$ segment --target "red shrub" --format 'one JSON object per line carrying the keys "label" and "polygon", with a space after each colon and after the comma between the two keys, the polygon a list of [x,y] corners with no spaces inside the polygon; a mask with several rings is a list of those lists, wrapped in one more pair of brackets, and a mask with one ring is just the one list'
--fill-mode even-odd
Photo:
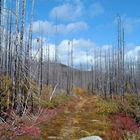
{"label": "red shrub", "polygon": [[40,136],[40,129],[39,128],[34,126],[28,127],[27,126],[23,128],[22,131],[25,135],[34,136],[32,137],[39,138]]}
{"label": "red shrub", "polygon": [[113,127],[118,130],[124,130],[128,131],[135,132],[139,130],[139,128],[136,123],[134,119],[126,115],[122,114],[116,114],[115,116],[114,114],[112,121],[113,119]]}
{"label": "red shrub", "polygon": [[117,139],[117,137],[121,137],[126,131],[129,132],[136,132],[140,131],[140,129],[136,123],[134,119],[127,115],[120,113],[119,114],[113,115],[111,118],[113,125],[112,131],[111,134],[114,139]]}

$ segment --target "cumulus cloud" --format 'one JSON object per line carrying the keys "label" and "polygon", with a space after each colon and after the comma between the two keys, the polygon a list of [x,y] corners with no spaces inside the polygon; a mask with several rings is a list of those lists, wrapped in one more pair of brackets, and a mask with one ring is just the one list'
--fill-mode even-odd
{"label": "cumulus cloud", "polygon": [[90,17],[95,17],[100,15],[104,13],[104,8],[101,3],[98,2],[94,3],[96,2],[91,2],[91,5],[87,7],[86,2],[82,0],[74,0],[76,1],[70,0],[66,0],[68,1],[63,1],[63,4],[61,5],[59,5],[55,7],[51,10],[49,15],[52,19],[56,19],[56,16],[59,20],[68,21],[72,21],[80,19],[84,16],[87,15]]}
{"label": "cumulus cloud", "polygon": [[131,59],[137,60],[139,58],[140,50],[140,46],[136,46],[132,49],[127,51],[125,56],[126,60],[128,58],[133,58]]}
{"label": "cumulus cloud", "polygon": [[[109,44],[103,45],[98,45],[94,42],[89,39],[85,39],[81,38],[82,39],[74,39],[70,42],[73,44],[74,62],[74,63],[76,66],[80,64],[86,65],[86,64],[88,60],[89,65],[94,64],[95,61],[98,61],[99,57],[99,54],[98,54],[100,49],[102,49],[103,52],[112,47],[113,46]],[[67,64],[68,45],[69,40],[63,40],[58,46],[59,53],[60,59],[61,62]],[[98,55],[95,58],[95,55],[94,57],[95,52],[95,49]],[[103,55],[102,57],[104,57]]]}
{"label": "cumulus cloud", "polygon": [[[94,48],[95,50],[96,45],[95,43],[89,40],[83,39],[73,39],[72,42],[73,46],[74,58],[74,64],[76,65],[81,63],[84,64],[87,62],[87,53],[86,55],[87,51],[89,56],[88,57],[89,62],[92,58],[94,53]],[[67,60],[68,48],[68,44],[69,40],[63,40],[59,45],[58,47],[60,54],[61,57],[60,58],[61,62],[63,62],[67,64]]]}
{"label": "cumulus cloud", "polygon": [[[97,58],[95,60],[94,54],[95,50],[97,50],[101,48],[101,49],[105,51],[106,50],[112,47],[111,45],[104,45],[100,46],[98,45],[94,42],[88,39],[74,39],[70,41],[72,46],[73,43],[73,49],[74,61],[74,65],[76,66],[81,64],[86,65],[86,64],[88,60],[89,64],[94,64],[95,61],[98,61],[98,57],[100,56],[95,57]],[[63,40],[57,45],[59,61],[62,63],[67,65],[68,57],[68,44],[69,40],[65,39],[67,40]],[[50,59],[53,60],[54,60],[55,46],[53,43],[49,43],[50,55]],[[43,44],[44,54],[44,58],[45,58],[47,47],[49,45]],[[34,54],[36,54],[35,52],[37,52],[38,49],[37,49],[35,50],[34,50]],[[87,56],[88,53],[88,58]],[[38,54],[39,56],[39,53]]]}
{"label": "cumulus cloud", "polygon": [[[70,43],[73,44],[73,49],[74,61],[74,65],[76,66],[82,64],[82,65],[86,65],[87,61],[89,62],[89,65],[94,64],[95,61],[99,61],[99,59],[100,53],[99,55],[100,49],[102,50],[101,61],[105,62],[104,61],[104,53],[112,48],[112,45],[108,44],[100,45],[98,45],[94,42],[89,39],[85,39],[81,38],[82,39],[74,39],[70,41],[68,39],[64,40],[63,40],[57,45],[58,53],[58,57],[60,62],[67,65],[68,57],[68,42],[72,42]],[[134,46],[127,50],[125,52],[125,58],[129,60],[130,58],[134,60],[137,60],[140,52],[140,46]],[[54,60],[55,52],[55,44],[51,43],[48,43],[46,46],[45,40],[47,39],[43,38],[43,47],[44,59],[46,59],[47,49],[48,45],[49,46],[50,54],[50,59],[53,60]],[[39,49],[40,47],[35,38],[33,41],[33,56],[37,58],[39,58],[40,53]],[[94,54],[96,50],[97,55],[98,56],[94,57]],[[88,53],[88,58],[87,56]]]}
{"label": "cumulus cloud", "polygon": [[65,20],[74,20],[81,16],[82,14],[82,10],[84,8],[80,5],[76,5],[78,4],[74,5],[69,3],[65,3],[67,4],[60,5],[53,8],[50,13],[50,17],[54,19],[56,18],[56,15],[58,19]]}
{"label": "cumulus cloud", "polygon": [[[57,27],[57,32],[61,34],[68,34],[72,32],[83,31],[81,30],[86,30],[88,27],[87,23],[80,21],[82,22],[77,22],[66,24],[58,24]],[[33,32],[36,33],[40,33],[47,34],[47,33],[51,34],[55,34],[56,32],[56,26],[53,22],[45,21],[36,21],[34,22],[33,23]]]}

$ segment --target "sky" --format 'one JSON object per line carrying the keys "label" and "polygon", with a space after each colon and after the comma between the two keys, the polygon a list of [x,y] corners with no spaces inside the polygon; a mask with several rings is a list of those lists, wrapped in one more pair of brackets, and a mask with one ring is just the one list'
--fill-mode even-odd
{"label": "sky", "polygon": [[[66,59],[67,55],[68,41],[73,41],[74,51],[74,60],[75,64],[83,63],[87,61],[87,53],[89,61],[93,59],[93,55],[95,48],[102,48],[103,50],[108,48],[117,46],[117,26],[116,21],[117,15],[121,16],[125,34],[125,50],[127,55],[131,55],[133,57],[137,56],[137,51],[140,50],[140,42],[139,38],[140,34],[140,15],[139,10],[140,0],[35,0],[35,7],[33,25],[34,40],[38,36],[42,36],[46,40],[50,47],[51,53],[51,57],[54,57],[54,52],[55,44],[57,44],[59,57],[60,61],[67,64]],[[27,4],[28,12],[31,10],[29,0]],[[57,33],[56,30],[56,24],[57,26]]]}

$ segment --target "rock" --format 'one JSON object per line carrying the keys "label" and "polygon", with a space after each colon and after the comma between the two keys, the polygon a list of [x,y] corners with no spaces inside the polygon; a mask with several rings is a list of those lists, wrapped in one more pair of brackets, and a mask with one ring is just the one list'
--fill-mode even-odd
{"label": "rock", "polygon": [[80,138],[80,140],[102,140],[102,138],[98,136],[90,136],[88,137]]}

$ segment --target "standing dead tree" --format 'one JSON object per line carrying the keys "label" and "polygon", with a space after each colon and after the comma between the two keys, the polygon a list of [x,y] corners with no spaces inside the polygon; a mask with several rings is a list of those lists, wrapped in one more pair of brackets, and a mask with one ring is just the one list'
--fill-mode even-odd
{"label": "standing dead tree", "polygon": [[47,83],[46,81],[47,87],[50,83],[50,80],[49,82],[50,76],[49,78],[50,72],[50,51],[49,47],[50,47],[48,43],[47,45]]}
{"label": "standing dead tree", "polygon": [[[33,84],[40,88],[36,91],[39,94],[38,101],[43,93],[43,88],[44,84],[51,85],[53,86],[54,92],[58,86],[58,88],[66,89],[67,93],[70,94],[73,90],[74,86],[80,87],[86,89],[91,89],[92,93],[98,93],[101,95],[113,97],[114,94],[119,94],[122,96],[122,100],[125,92],[131,92],[136,93],[140,90],[139,83],[140,62],[139,61],[129,57],[129,59],[125,60],[125,48],[124,29],[121,17],[118,17],[118,40],[117,47],[105,49],[101,48],[99,49],[95,48],[94,52],[93,61],[91,65],[91,71],[89,71],[89,57],[87,53],[87,65],[86,69],[82,62],[82,60],[78,70],[74,67],[74,50],[75,45],[73,41],[68,41],[67,48],[68,46],[67,57],[67,66],[62,64],[58,60],[58,44],[57,39],[58,35],[57,22],[57,15],[56,18],[56,33],[55,48],[54,61],[51,62],[51,49],[49,45],[47,39],[47,52],[46,59],[44,59],[44,48],[43,39],[39,37],[38,41],[39,45],[38,46],[39,50],[36,58],[33,61],[32,47],[33,49],[33,22],[34,4],[35,0],[32,0],[32,6],[30,16],[29,28],[26,28],[25,24],[26,20],[26,0],[15,0],[17,1],[9,0],[0,0],[0,117],[2,111],[5,112],[12,108],[16,110],[19,115],[23,115],[30,104],[32,112],[34,108],[35,97],[34,99],[35,92],[32,92]],[[34,68],[38,63],[38,74],[33,74]],[[29,32],[27,38],[25,38],[25,29],[29,29]],[[45,70],[44,64],[44,60],[47,60]],[[2,102],[3,99],[6,103],[6,107]],[[9,6],[13,4],[17,3],[16,6]],[[50,100],[51,100],[54,93],[53,91]],[[44,81],[46,77],[46,84]]]}
{"label": "standing dead tree", "polygon": [[43,74],[42,76],[43,66],[43,49],[42,38],[41,40],[41,44],[39,45],[41,45],[40,58],[40,83],[39,81],[40,85],[40,91],[39,92],[41,97],[42,93],[42,89],[43,87],[42,82],[42,78]]}
{"label": "standing dead tree", "polygon": [[[2,74],[2,27],[1,23],[2,13],[2,0],[0,0],[0,77]],[[0,117],[2,112],[1,110],[2,106],[1,102],[2,98],[1,100],[2,96],[1,98],[2,94],[1,87],[2,89],[1,84],[2,86],[1,80],[1,78],[0,81]]]}
{"label": "standing dead tree", "polygon": [[17,82],[18,74],[18,48],[19,44],[18,40],[19,34],[19,4],[20,4],[19,0],[16,0],[16,35],[15,42],[14,47],[15,45],[14,49],[14,53],[15,51],[14,56],[14,69],[13,84],[13,95],[14,99],[13,97],[13,103],[12,104],[13,108],[16,108],[17,106],[17,92],[18,94],[17,88],[18,80]]}
{"label": "standing dead tree", "polygon": [[24,74],[24,68],[23,63],[24,65],[23,59],[24,43],[24,32],[25,16],[26,0],[22,0],[22,9],[21,24],[20,39],[20,50],[18,60],[19,64],[18,62],[18,70],[19,68],[18,74],[19,72],[18,77],[18,95],[19,93],[18,98],[19,102],[18,100],[18,107],[19,113],[21,116],[23,111],[24,97],[24,92],[25,92],[23,87],[24,77],[23,72]]}
{"label": "standing dead tree", "polygon": [[124,85],[125,87],[124,82],[124,31],[121,18],[122,17],[118,16],[118,55],[117,59],[118,63],[117,74],[117,78],[118,76],[117,80],[118,84],[117,82],[117,93],[122,95],[123,97],[124,91]]}
{"label": "standing dead tree", "polygon": [[71,46],[70,41],[68,41],[68,48],[67,61],[68,68],[67,71],[67,93],[70,94],[71,81],[70,78],[71,80],[70,75],[70,44]]}
{"label": "standing dead tree", "polygon": [[31,74],[31,69],[32,61],[31,63],[32,59],[32,31],[33,25],[32,21],[33,23],[34,9],[35,2],[36,1],[32,0],[32,6],[31,11],[30,22],[29,35],[27,48],[26,65],[28,69],[27,73],[26,74],[28,75],[26,75],[28,79],[27,83],[28,81],[28,97],[31,97],[31,109],[33,113],[33,93],[31,93],[31,77],[32,79]]}

